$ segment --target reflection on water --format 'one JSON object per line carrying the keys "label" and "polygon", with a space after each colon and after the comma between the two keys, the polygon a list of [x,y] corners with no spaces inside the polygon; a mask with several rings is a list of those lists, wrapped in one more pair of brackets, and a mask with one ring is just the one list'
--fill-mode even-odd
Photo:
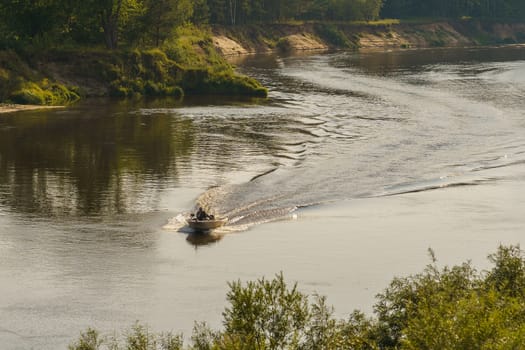
{"label": "reflection on water", "polygon": [[[32,111],[3,116],[0,120],[0,205],[16,212],[58,216],[71,215],[91,215],[149,211],[155,204],[157,192],[176,182],[191,183],[192,171],[200,171],[195,165],[205,163],[209,169],[225,168],[224,162],[208,161],[213,157],[222,157],[235,151],[226,144],[220,149],[207,147],[206,137],[199,137],[195,134],[227,134],[229,130],[225,125],[217,126],[177,114],[173,107],[176,101],[162,100],[152,104],[115,103],[107,100],[92,100],[61,111]],[[259,141],[265,147],[271,147],[271,139],[265,138]],[[241,139],[245,135],[238,133],[230,137],[239,137],[238,142],[253,142]],[[195,103],[191,99],[187,104]]]}
{"label": "reflection on water", "polygon": [[126,212],[130,205],[136,210],[148,203],[142,203],[144,184],[154,182],[160,183],[177,176],[177,162],[188,157],[193,146],[194,132],[190,120],[179,120],[163,115],[152,118],[145,118],[137,114],[125,113],[125,108],[104,101],[100,103],[94,102],[58,112],[45,111],[21,113],[2,118],[0,133],[0,183],[6,194],[2,199],[4,205],[15,211],[48,215],[77,215]]}

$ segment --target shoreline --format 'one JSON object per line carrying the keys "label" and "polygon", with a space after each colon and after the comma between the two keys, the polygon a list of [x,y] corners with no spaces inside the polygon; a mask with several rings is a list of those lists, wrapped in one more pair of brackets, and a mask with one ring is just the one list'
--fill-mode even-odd
{"label": "shoreline", "polygon": [[510,23],[486,22],[479,20],[464,21],[454,20],[440,20],[433,22],[409,23],[390,22],[386,20],[362,24],[348,23],[328,23],[324,24],[307,22],[300,24],[269,24],[263,27],[255,24],[234,27],[222,26],[214,26],[212,30],[213,44],[218,52],[226,58],[257,54],[281,52],[298,52],[321,51],[344,49],[375,51],[402,49],[440,48],[461,47],[479,47],[499,45],[522,45],[525,37],[525,23]]}
{"label": "shoreline", "polygon": [[20,111],[25,111],[41,109],[50,109],[65,108],[65,106],[54,106],[32,105],[10,104],[1,103],[3,104],[0,104],[0,114],[19,112]]}

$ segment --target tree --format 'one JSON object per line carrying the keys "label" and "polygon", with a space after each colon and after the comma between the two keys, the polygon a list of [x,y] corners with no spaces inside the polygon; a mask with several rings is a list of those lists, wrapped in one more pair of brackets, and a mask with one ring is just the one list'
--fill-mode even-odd
{"label": "tree", "polygon": [[207,0],[207,4],[209,8],[210,18],[210,22],[216,24],[226,24],[227,18],[225,9],[227,8],[226,0]]}
{"label": "tree", "polygon": [[0,4],[0,34],[3,34],[3,40],[13,40],[33,44],[37,41],[43,39],[53,42],[59,42],[66,36],[69,31],[69,24],[73,16],[73,12],[76,5],[77,1],[64,1],[42,0],[35,1],[27,0],[3,0]]}
{"label": "tree", "polygon": [[309,315],[307,297],[297,290],[297,285],[288,288],[281,273],[272,280],[261,279],[256,282],[250,282],[244,287],[240,281],[229,283],[230,290],[227,295],[227,299],[230,305],[223,313],[225,333],[231,337],[239,339],[249,349],[285,349],[299,340],[299,335],[307,324]]}
{"label": "tree", "polygon": [[173,29],[190,19],[193,14],[193,3],[189,0],[147,0],[146,5],[147,10],[144,17],[146,23],[145,27],[149,29],[148,31],[152,36],[154,45],[158,47],[164,39],[168,37],[173,33]]}
{"label": "tree", "polygon": [[126,40],[132,42],[139,31],[135,29],[139,19],[142,15],[144,10],[144,4],[143,0],[86,0],[84,1],[79,1],[79,6],[77,12],[81,21],[90,22],[94,14],[97,21],[88,26],[87,30],[94,32],[102,30],[103,36],[103,41],[108,49],[116,49],[121,42],[121,34],[125,33]]}
{"label": "tree", "polygon": [[116,49],[118,44],[119,34],[119,24],[124,0],[100,0],[96,1],[99,5],[99,14],[101,22],[102,27],[104,32],[104,37],[107,48],[112,49]]}
{"label": "tree", "polygon": [[193,15],[191,19],[193,23],[198,25],[202,24],[206,24],[209,22],[210,16],[210,10],[206,0],[197,0],[193,1]]}

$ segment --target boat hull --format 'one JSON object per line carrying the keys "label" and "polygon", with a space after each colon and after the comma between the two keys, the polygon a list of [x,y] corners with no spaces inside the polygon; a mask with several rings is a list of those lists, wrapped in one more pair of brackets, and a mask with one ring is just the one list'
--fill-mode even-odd
{"label": "boat hull", "polygon": [[188,220],[187,219],[188,226],[195,230],[200,231],[205,231],[215,229],[224,225],[227,221],[227,219],[204,220],[199,220],[192,219]]}

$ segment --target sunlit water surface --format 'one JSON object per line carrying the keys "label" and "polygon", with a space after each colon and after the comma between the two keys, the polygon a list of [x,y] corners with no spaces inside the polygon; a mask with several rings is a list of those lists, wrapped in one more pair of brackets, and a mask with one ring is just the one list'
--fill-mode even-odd
{"label": "sunlit water surface", "polygon": [[[90,325],[107,334],[127,328],[137,319],[150,325],[154,330],[190,333],[195,319],[219,327],[228,281],[253,279],[282,271],[289,281],[298,281],[302,291],[327,295],[341,318],[356,308],[371,312],[375,296],[395,276],[420,271],[428,261],[426,250],[432,246],[441,264],[455,264],[471,259],[478,269],[489,267],[485,257],[501,243],[521,243],[525,225],[525,48],[448,49],[378,53],[343,53],[287,57],[253,57],[237,63],[242,71],[259,79],[270,88],[269,100],[234,100],[193,98],[182,101],[126,101],[92,100],[67,109],[0,115],[0,344],[7,349],[62,349]],[[184,219],[198,203],[219,216],[229,217],[229,224],[210,235],[197,235],[185,226]]]}

